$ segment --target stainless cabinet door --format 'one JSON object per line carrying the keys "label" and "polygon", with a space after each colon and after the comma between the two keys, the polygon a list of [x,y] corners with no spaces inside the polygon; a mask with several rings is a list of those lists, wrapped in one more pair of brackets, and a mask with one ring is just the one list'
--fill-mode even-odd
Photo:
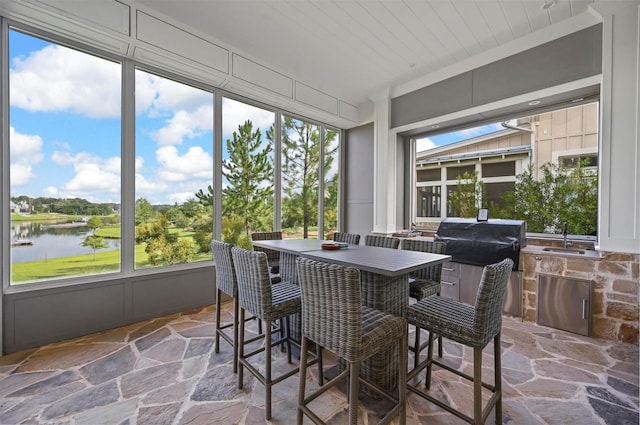
{"label": "stainless cabinet door", "polygon": [[589,336],[591,328],[591,281],[566,277],[540,274],[538,278],[536,323],[547,326],[583,335]]}

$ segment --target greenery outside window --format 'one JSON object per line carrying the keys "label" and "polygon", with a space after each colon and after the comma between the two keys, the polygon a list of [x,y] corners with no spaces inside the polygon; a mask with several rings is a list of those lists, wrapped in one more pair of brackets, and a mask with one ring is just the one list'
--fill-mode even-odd
{"label": "greenery outside window", "polygon": [[211,185],[213,178],[213,93],[138,69],[135,73],[136,131],[136,178],[135,185],[136,203],[135,207],[136,235],[135,263],[137,268],[146,268],[200,261],[211,260],[210,245],[212,234],[212,206],[201,203],[195,194]]}
{"label": "greenery outside window", "polygon": [[4,206],[11,209],[11,285],[121,271],[120,247],[121,233],[120,229],[121,105],[121,64],[12,29],[9,33],[10,177],[10,205]]}
{"label": "greenery outside window", "polygon": [[320,133],[320,126],[310,122],[283,115],[282,120],[282,221],[283,237],[294,238],[318,238],[318,200],[320,169],[320,159],[322,147]]}
{"label": "greenery outside window", "polygon": [[225,97],[222,102],[223,142],[222,215],[222,241],[246,248],[251,248],[250,233],[262,231],[272,231],[274,224],[274,181],[275,177],[274,154],[274,134],[275,112],[267,110]]}

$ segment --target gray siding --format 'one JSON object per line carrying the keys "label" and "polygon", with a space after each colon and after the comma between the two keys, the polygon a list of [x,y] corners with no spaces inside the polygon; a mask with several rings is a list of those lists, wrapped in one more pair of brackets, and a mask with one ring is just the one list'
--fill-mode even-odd
{"label": "gray siding", "polygon": [[373,174],[374,162],[374,124],[370,123],[359,127],[353,128],[345,132],[346,148],[346,162],[344,166],[345,173],[344,178],[346,183],[345,194],[346,209],[345,214],[346,219],[343,231],[362,234],[361,243],[364,243],[364,236],[373,230],[373,210],[374,178]]}
{"label": "gray siding", "polygon": [[209,305],[215,303],[215,272],[212,266],[195,269],[178,271],[170,271],[158,274],[125,278],[107,281],[11,294],[5,294],[3,298],[4,328],[4,352],[9,353],[65,339],[76,337],[117,327],[169,314]]}
{"label": "gray siding", "polygon": [[391,102],[391,127],[394,128],[478,106],[599,74],[602,72],[602,25],[599,24],[508,57],[395,98]]}

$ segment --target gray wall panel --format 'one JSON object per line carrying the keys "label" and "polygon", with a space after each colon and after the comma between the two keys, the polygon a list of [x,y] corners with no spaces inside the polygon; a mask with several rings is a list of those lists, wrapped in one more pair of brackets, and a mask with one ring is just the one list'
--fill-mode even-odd
{"label": "gray wall panel", "polygon": [[70,286],[3,295],[3,316],[4,350],[5,354],[65,339],[72,338],[121,326],[147,319],[205,306],[215,303],[215,275],[214,266],[189,270],[174,271],[140,277],[119,279],[112,281]]}
{"label": "gray wall panel", "polygon": [[345,215],[346,219],[343,231],[357,233],[364,235],[371,232],[373,228],[373,208],[374,180],[373,176],[374,156],[374,124],[371,123],[345,131],[346,158],[345,165],[345,200],[346,208]]}
{"label": "gray wall panel", "polygon": [[417,90],[391,100],[391,128],[411,123],[469,108],[472,103],[472,73],[468,72],[447,79],[437,83]]}
{"label": "gray wall panel", "polygon": [[172,272],[167,274],[163,279],[151,278],[136,279],[132,284],[133,321],[137,321],[159,316],[156,312],[161,311],[169,312],[180,311],[199,305],[214,303],[216,290],[215,283],[215,274],[212,268],[204,270],[198,269],[176,273]]}
{"label": "gray wall panel", "polygon": [[602,26],[598,25],[580,31],[473,70],[473,97],[472,104],[476,106],[573,81],[601,73]]}
{"label": "gray wall panel", "polygon": [[55,341],[87,333],[99,328],[104,329],[120,325],[126,321],[124,302],[126,289],[124,282],[111,284],[102,284],[82,289],[75,288],[65,288],[65,290],[39,291],[18,296],[6,295],[7,313],[12,312],[11,317],[6,317],[5,325],[11,326],[6,335],[5,348],[9,351],[10,346],[23,347],[29,347],[39,345],[44,341]]}
{"label": "gray wall panel", "polygon": [[391,127],[393,128],[433,118],[519,95],[600,74],[602,66],[602,25],[598,24],[508,57],[395,98],[391,100]]}

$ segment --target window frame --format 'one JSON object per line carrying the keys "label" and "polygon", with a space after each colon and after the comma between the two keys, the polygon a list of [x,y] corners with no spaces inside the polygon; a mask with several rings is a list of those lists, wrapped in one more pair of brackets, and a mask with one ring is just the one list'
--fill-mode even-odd
{"label": "window frame", "polygon": [[[0,164],[2,168],[0,184],[2,204],[8,206],[10,200],[9,169],[9,100],[8,96],[9,70],[8,34],[10,29],[82,52],[120,63],[121,67],[121,181],[120,199],[121,221],[121,256],[119,272],[26,282],[18,285],[10,285],[11,255],[4,255],[11,252],[9,233],[10,223],[10,212],[8,207],[1,211],[0,247],[3,293],[9,294],[88,284],[96,284],[128,278],[149,276],[162,273],[213,267],[213,260],[139,269],[135,268],[135,70],[138,69],[213,93],[214,105],[213,170],[214,204],[212,229],[214,238],[221,238],[221,161],[215,160],[222,157],[222,98],[226,97],[275,112],[275,140],[274,229],[279,230],[281,225],[281,124],[281,118],[283,114],[318,126],[322,139],[323,147],[325,130],[335,131],[340,135],[338,169],[339,177],[338,230],[344,222],[344,177],[343,164],[345,152],[344,130],[311,118],[232,92],[161,67],[140,62],[127,56],[99,49],[68,38],[15,20],[1,17],[0,57],[2,140],[0,147]],[[322,226],[324,218],[323,208],[318,209],[318,221]],[[322,149],[320,166],[324,167],[324,149]],[[322,167],[319,175],[325,175]]]}

